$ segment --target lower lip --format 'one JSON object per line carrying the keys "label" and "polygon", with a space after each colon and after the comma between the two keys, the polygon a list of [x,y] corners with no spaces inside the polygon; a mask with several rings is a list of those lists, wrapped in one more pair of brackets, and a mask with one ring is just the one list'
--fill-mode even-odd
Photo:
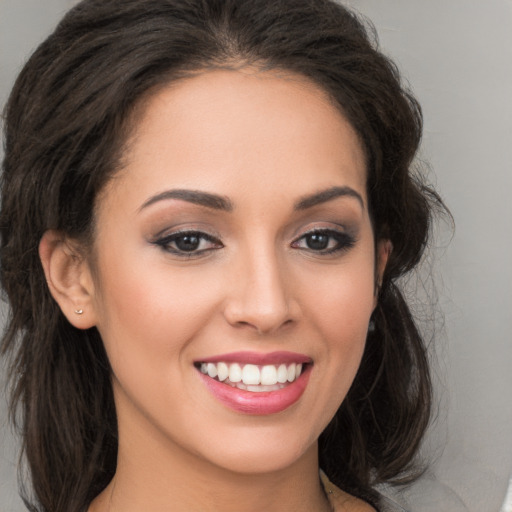
{"label": "lower lip", "polygon": [[219,401],[231,409],[245,414],[260,415],[267,415],[282,412],[298,401],[304,392],[308,382],[312,365],[307,365],[301,374],[298,379],[279,390],[266,392],[252,392],[236,388],[213,379],[199,372],[198,373],[209,390]]}

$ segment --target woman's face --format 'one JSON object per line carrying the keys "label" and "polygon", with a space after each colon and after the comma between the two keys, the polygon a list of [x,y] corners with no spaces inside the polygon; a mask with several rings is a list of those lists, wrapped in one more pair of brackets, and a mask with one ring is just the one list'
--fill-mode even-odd
{"label": "woman's face", "polygon": [[266,472],[284,468],[316,451],[316,440],[342,402],[356,374],[364,348],[369,319],[375,304],[375,250],[365,188],[365,158],[354,130],[319,88],[295,76],[282,77],[266,71],[209,71],[166,87],[148,100],[126,151],[125,166],[99,196],[93,272],[95,286],[93,294],[94,322],[102,336],[112,369],[120,438],[120,454],[132,450],[153,458],[168,454],[244,473]]}

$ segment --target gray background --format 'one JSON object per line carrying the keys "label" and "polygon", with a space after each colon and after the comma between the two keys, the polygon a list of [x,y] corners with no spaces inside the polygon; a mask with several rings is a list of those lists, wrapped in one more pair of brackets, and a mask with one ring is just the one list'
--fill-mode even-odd
{"label": "gray background", "polygon": [[[432,166],[437,185],[456,220],[456,230],[452,242],[446,224],[439,230],[438,249],[433,253],[435,282],[445,323],[438,331],[434,359],[439,412],[424,447],[424,454],[431,462],[430,470],[417,484],[395,497],[416,512],[462,511],[485,512],[512,511],[512,504],[502,507],[512,469],[512,266],[512,199],[512,0],[351,0],[346,3],[372,19],[378,31],[383,49],[396,60],[423,106],[425,118],[425,133],[420,157]],[[15,76],[26,57],[52,28],[73,0],[0,0],[0,104],[4,104]],[[15,477],[16,443],[6,423],[4,398],[0,402],[0,512],[19,512],[24,510],[17,496]]]}

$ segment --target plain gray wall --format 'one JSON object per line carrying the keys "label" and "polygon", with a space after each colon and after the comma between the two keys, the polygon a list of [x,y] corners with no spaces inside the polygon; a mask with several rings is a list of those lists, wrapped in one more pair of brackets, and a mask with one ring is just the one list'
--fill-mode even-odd
{"label": "plain gray wall", "polygon": [[[345,2],[370,18],[376,26],[384,51],[396,60],[423,106],[426,129],[420,158],[428,160],[435,173],[437,185],[456,220],[456,233],[449,246],[436,252],[437,266],[435,274],[440,306],[445,315],[444,329],[440,329],[435,352],[438,362],[435,368],[439,413],[427,439],[424,452],[432,460],[431,469],[416,485],[395,498],[408,504],[413,512],[498,512],[503,502],[512,468],[512,298],[512,199],[512,0],[352,0]],[[52,28],[73,0],[0,0],[0,104],[4,103],[15,76],[26,57]],[[20,512],[24,509],[17,495],[15,478],[16,444],[6,424],[5,403],[0,399],[0,479],[0,512]],[[441,229],[440,245],[444,246],[448,236],[446,226]]]}

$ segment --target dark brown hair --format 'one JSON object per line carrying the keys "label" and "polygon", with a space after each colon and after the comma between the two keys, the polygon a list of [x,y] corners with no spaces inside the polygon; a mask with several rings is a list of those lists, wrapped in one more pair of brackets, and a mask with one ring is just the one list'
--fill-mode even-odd
{"label": "dark brown hair", "polygon": [[1,348],[10,359],[11,409],[14,418],[17,410],[24,452],[30,470],[33,498],[25,500],[31,510],[58,512],[82,511],[106,486],[116,470],[117,430],[109,364],[97,329],[82,331],[70,326],[49,293],[38,254],[38,244],[45,230],[53,229],[89,244],[93,235],[94,205],[99,192],[119,167],[131,113],[149,91],[195,71],[213,67],[253,66],[291,71],[309,78],[328,92],[358,133],[367,155],[367,189],[376,239],[389,238],[394,246],[381,286],[360,370],[346,398],[320,439],[320,465],[337,485],[357,495],[368,494],[375,483],[407,479],[430,415],[431,387],[425,346],[396,281],[416,266],[428,241],[432,207],[441,205],[437,195],[412,176],[411,163],[421,140],[422,118],[418,103],[403,87],[396,66],[378,51],[373,31],[353,13],[329,0],[85,0],[72,9],[26,64],[13,89],[5,111],[5,159],[3,163],[1,229],[1,281],[11,308]]}

